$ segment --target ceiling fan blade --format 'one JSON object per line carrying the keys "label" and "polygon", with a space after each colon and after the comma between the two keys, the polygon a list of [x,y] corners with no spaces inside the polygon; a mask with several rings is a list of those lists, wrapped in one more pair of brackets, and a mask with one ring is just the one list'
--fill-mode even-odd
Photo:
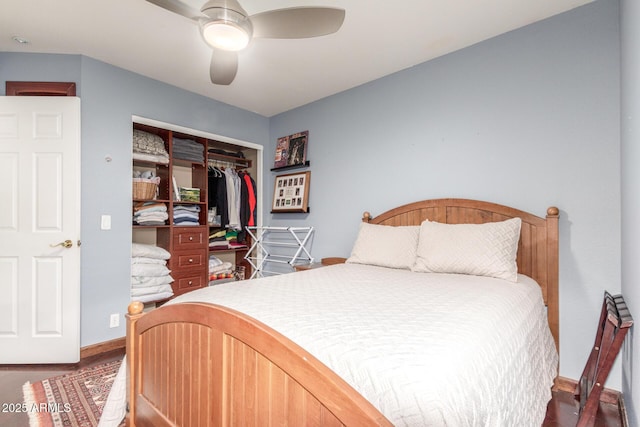
{"label": "ceiling fan blade", "polygon": [[146,0],[149,2],[160,7],[172,12],[183,16],[190,19],[198,19],[204,15],[198,10],[190,7],[184,3],[178,0]]}
{"label": "ceiling fan blade", "polygon": [[219,85],[229,85],[234,79],[237,73],[238,63],[238,57],[237,52],[214,49],[212,55],[210,69],[210,78],[213,83]]}
{"label": "ceiling fan blade", "polygon": [[253,26],[253,37],[290,39],[293,38],[307,38],[321,36],[334,33],[340,29],[344,20],[345,15],[345,11],[342,9],[319,7],[300,7],[296,8],[290,8],[267,11],[250,16],[249,18]]}

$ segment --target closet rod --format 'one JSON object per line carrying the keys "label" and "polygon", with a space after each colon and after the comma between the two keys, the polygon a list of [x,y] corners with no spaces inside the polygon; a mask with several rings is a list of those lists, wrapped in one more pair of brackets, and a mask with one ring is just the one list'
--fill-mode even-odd
{"label": "closet rod", "polygon": [[237,167],[238,165],[228,161],[214,160],[209,159],[207,163],[208,167],[217,168],[230,168],[232,169]]}
{"label": "closet rod", "polygon": [[248,169],[252,166],[250,163],[243,161],[235,161],[228,159],[213,159],[209,158],[207,161],[207,165],[210,167],[216,167],[242,169]]}

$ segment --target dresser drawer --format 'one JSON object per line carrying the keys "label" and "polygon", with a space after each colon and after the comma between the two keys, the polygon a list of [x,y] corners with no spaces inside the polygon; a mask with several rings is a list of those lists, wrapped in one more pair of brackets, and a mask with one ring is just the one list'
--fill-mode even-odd
{"label": "dresser drawer", "polygon": [[208,261],[206,257],[206,252],[201,250],[197,252],[174,252],[172,265],[173,271],[179,271],[183,269],[194,268],[199,268],[201,269],[208,265]]}
{"label": "dresser drawer", "polygon": [[173,274],[174,281],[172,285],[175,295],[180,294],[203,287],[208,285],[207,280],[204,273],[200,271],[190,273],[182,274]]}
{"label": "dresser drawer", "polygon": [[208,235],[206,227],[182,227],[180,228],[176,227],[173,231],[173,251],[179,251],[198,248],[199,249],[208,247]]}

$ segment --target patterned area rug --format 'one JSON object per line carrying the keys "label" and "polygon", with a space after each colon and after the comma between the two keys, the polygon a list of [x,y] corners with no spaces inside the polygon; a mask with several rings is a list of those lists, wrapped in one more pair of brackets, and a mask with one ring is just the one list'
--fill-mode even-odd
{"label": "patterned area rug", "polygon": [[97,426],[108,395],[121,363],[120,360],[83,369],[67,374],[51,378],[32,384],[28,382],[23,385],[24,405],[29,415],[30,427],[93,427]]}

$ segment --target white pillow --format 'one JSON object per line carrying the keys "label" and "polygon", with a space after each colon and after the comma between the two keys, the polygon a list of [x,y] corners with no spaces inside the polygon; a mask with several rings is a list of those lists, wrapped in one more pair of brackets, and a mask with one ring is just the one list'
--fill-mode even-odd
{"label": "white pillow", "polygon": [[362,222],[360,227],[359,232],[350,257],[345,261],[349,263],[366,264],[385,267],[403,269],[411,269],[416,260],[416,253],[420,228],[419,226],[390,226],[371,224]]}
{"label": "white pillow", "polygon": [[165,276],[170,274],[170,270],[164,265],[156,264],[132,264],[131,271],[131,276],[137,276],[156,277]]}
{"label": "white pillow", "polygon": [[171,275],[165,275],[161,276],[131,276],[131,284],[132,288],[141,287],[149,287],[168,284],[172,283],[174,280]]}
{"label": "white pillow", "polygon": [[146,257],[132,257],[131,259],[131,263],[134,264],[157,264],[166,265],[167,261],[163,259],[152,258]]}
{"label": "white pillow", "polygon": [[145,257],[165,260],[170,258],[170,253],[164,249],[160,247],[148,244],[132,243],[132,257]]}
{"label": "white pillow", "polygon": [[416,263],[411,270],[419,272],[457,273],[500,278],[514,282],[517,282],[517,269],[516,258],[521,225],[521,218],[513,218],[505,221],[480,224],[444,224],[435,222],[425,221],[421,224]]}

